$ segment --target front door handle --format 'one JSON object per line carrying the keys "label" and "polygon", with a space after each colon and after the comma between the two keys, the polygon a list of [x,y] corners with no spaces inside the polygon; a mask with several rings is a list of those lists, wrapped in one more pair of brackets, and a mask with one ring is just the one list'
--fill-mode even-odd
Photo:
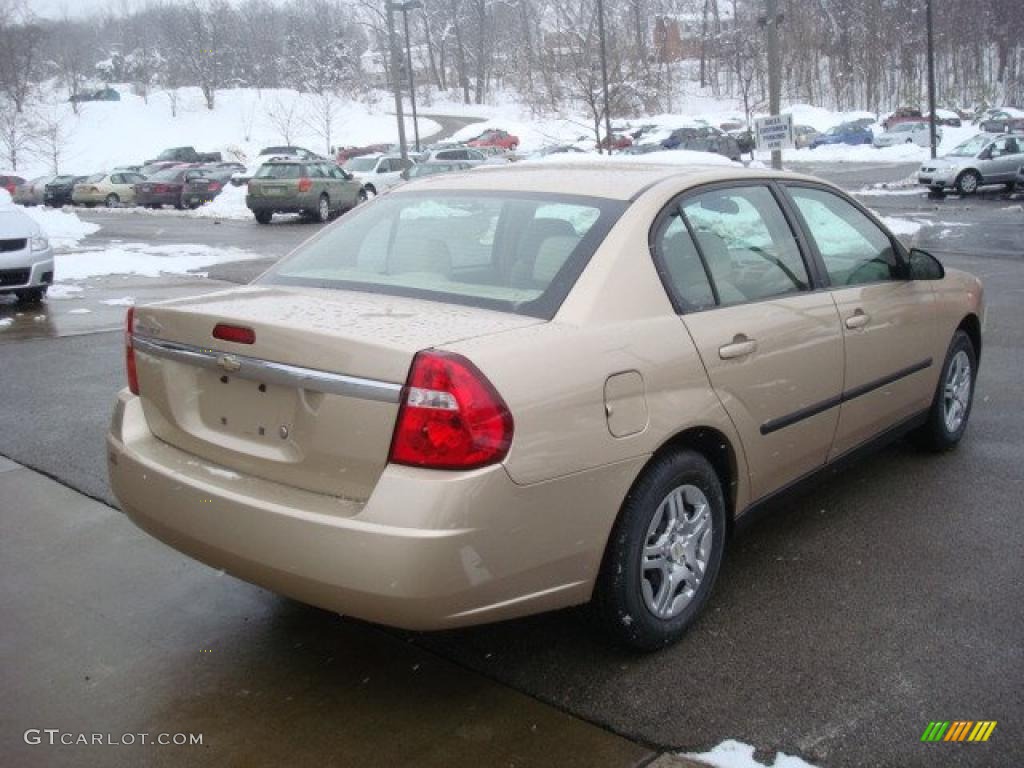
{"label": "front door handle", "polygon": [[751,354],[756,350],[757,346],[756,340],[747,338],[744,334],[737,334],[731,342],[719,348],[719,357],[724,360],[737,359]]}
{"label": "front door handle", "polygon": [[860,329],[866,326],[870,320],[870,316],[866,314],[863,310],[858,308],[851,317],[846,318],[845,323],[846,328],[853,330]]}

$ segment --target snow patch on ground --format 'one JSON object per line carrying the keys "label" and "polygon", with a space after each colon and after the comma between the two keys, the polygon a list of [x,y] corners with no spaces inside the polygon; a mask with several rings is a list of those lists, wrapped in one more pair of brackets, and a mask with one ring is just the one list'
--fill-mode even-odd
{"label": "snow patch on ground", "polygon": [[81,297],[77,295],[83,291],[82,287],[71,285],[55,284],[50,286],[47,292],[47,298],[50,300],[55,300],[76,299]]}
{"label": "snow patch on ground", "polygon": [[882,221],[890,230],[894,234],[901,237],[911,237],[917,233],[923,226],[922,222],[915,220],[889,216],[891,217],[882,217]]}
{"label": "snow patch on ground", "polygon": [[94,223],[82,221],[73,211],[61,210],[43,207],[29,207],[21,209],[40,226],[55,248],[68,248],[73,246],[85,237],[96,232],[100,229],[100,225]]}
{"label": "snow patch on ground", "polygon": [[199,270],[221,263],[245,260],[255,258],[253,253],[238,248],[220,248],[195,244],[179,244],[156,246],[140,243],[123,243],[113,247],[84,249],[69,253],[56,253],[56,276],[60,282],[112,275],[137,275],[149,277],[157,277],[163,274],[195,274]]}
{"label": "snow patch on ground", "polygon": [[69,311],[69,314],[88,314],[92,312],[92,310],[85,308],[77,308]]}
{"label": "snow patch on ground", "polygon": [[6,318],[0,318],[0,328],[6,327],[10,325],[14,322],[13,318],[8,317]]}
{"label": "snow patch on ground", "polygon": [[808,763],[800,758],[780,752],[776,754],[774,761],[770,764],[763,764],[754,759],[755,747],[733,740],[727,740],[707,752],[699,754],[686,754],[685,757],[704,762],[716,768],[816,768],[812,764]]}
{"label": "snow patch on ground", "polygon": [[243,185],[238,187],[228,184],[214,200],[188,213],[194,216],[202,218],[235,219],[252,219],[252,213],[247,207],[245,201],[247,187]]}
{"label": "snow patch on ground", "polygon": [[134,297],[130,296],[126,296],[124,297],[101,300],[100,303],[110,306],[124,306],[129,307],[134,306],[136,302]]}

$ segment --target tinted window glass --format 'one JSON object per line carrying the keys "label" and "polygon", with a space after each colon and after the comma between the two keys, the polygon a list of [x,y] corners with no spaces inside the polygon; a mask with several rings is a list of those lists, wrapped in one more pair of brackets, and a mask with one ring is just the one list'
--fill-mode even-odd
{"label": "tinted window glass", "polygon": [[887,235],[873,222],[858,209],[837,195],[818,189],[792,187],[790,192],[822,256],[830,282],[834,286],[854,285],[899,278],[899,267],[892,243]]}
{"label": "tinted window glass", "polygon": [[303,246],[261,278],[261,282],[305,285],[412,296],[492,308],[542,317],[552,317],[593,252],[625,207],[624,202],[554,195],[490,195],[434,191],[430,195],[410,193],[380,197],[372,206],[362,207]]}
{"label": "tinted window glass", "polygon": [[700,309],[715,306],[715,300],[708,277],[692,239],[677,209],[661,224],[654,243],[656,257],[659,261],[659,270],[677,300],[681,301],[685,309]]}
{"label": "tinted window glass", "polygon": [[737,304],[807,290],[809,286],[809,278],[795,238],[776,201],[767,187],[743,187],[710,191],[685,200],[682,208],[693,230],[722,305]]}
{"label": "tinted window glass", "polygon": [[298,179],[302,174],[303,166],[296,164],[272,164],[268,163],[261,166],[255,175],[256,178],[267,179]]}

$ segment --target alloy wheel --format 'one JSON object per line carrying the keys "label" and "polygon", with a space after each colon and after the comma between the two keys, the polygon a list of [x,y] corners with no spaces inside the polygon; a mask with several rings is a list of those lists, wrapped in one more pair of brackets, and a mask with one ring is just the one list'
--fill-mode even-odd
{"label": "alloy wheel", "polygon": [[967,352],[961,349],[952,359],[948,368],[943,393],[944,421],[948,433],[956,433],[961,426],[966,415],[970,399],[972,380],[971,364]]}
{"label": "alloy wheel", "polygon": [[672,490],[659,505],[650,523],[641,556],[641,586],[645,606],[656,616],[662,619],[670,619],[679,615],[694,598],[707,568],[712,543],[712,522],[711,509],[705,494],[694,485],[682,485]]}

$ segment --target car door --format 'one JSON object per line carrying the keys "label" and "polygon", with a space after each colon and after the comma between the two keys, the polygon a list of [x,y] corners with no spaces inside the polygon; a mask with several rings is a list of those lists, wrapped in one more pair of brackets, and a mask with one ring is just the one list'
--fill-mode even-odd
{"label": "car door", "polygon": [[936,372],[944,361],[931,358],[937,342],[933,288],[927,282],[911,281],[900,247],[865,211],[851,201],[829,189],[799,182],[787,182],[785,186],[819,260],[819,271],[827,282],[842,323],[845,368],[838,427],[830,458],[846,453],[874,436],[927,409],[932,398]]}
{"label": "car door", "polygon": [[989,159],[983,160],[980,170],[986,183],[996,183],[1013,181],[1020,166],[1024,161],[1021,144],[1024,140],[1011,136],[1006,136],[995,140],[988,148]]}
{"label": "car door", "polygon": [[821,466],[826,460],[837,423],[843,372],[842,336],[835,304],[827,292],[819,289],[797,235],[780,206],[769,182],[717,186],[688,193],[662,213],[651,242],[663,279],[682,315],[683,326],[696,345],[714,390],[740,434],[749,467],[753,498],[760,498]]}

